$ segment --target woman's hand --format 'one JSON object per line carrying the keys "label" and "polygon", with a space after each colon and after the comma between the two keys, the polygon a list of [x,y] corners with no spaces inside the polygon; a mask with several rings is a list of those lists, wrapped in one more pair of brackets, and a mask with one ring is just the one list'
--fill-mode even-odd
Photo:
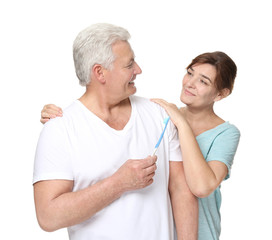
{"label": "woman's hand", "polygon": [[169,115],[172,122],[178,127],[178,124],[182,121],[186,121],[183,115],[181,110],[179,109],[178,108],[175,104],[171,103],[168,102],[162,99],[151,99],[151,101],[158,104],[165,109],[168,114]]}
{"label": "woman's hand", "polygon": [[41,117],[40,122],[44,124],[45,123],[51,119],[52,118],[58,117],[62,117],[62,115],[63,113],[61,108],[56,106],[57,105],[52,104],[48,104],[44,106],[41,112]]}

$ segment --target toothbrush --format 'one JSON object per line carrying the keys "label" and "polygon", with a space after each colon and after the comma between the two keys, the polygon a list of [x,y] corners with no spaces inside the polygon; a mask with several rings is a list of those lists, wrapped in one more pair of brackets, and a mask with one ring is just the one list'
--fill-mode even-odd
{"label": "toothbrush", "polygon": [[167,125],[169,121],[170,117],[166,117],[163,122],[164,122],[165,125],[162,133],[161,134],[159,139],[156,145],[155,144],[155,148],[152,155],[153,157],[155,155],[158,148],[160,144],[166,129]]}

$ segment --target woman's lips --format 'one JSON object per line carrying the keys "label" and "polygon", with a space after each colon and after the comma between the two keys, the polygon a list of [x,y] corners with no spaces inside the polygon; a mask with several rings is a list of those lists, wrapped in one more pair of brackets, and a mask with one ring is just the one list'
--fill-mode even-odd
{"label": "woman's lips", "polygon": [[189,96],[194,96],[196,95],[192,93],[186,89],[185,89],[184,93]]}

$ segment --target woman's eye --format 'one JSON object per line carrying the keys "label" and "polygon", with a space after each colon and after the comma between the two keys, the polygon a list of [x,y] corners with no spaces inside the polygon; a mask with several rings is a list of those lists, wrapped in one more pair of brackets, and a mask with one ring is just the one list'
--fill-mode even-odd
{"label": "woman's eye", "polygon": [[200,82],[205,85],[208,85],[207,82],[201,79],[200,78]]}

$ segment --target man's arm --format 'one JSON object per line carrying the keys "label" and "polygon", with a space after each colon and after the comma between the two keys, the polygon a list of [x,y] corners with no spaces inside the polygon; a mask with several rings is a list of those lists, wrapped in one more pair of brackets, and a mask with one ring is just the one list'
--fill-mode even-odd
{"label": "man's arm", "polygon": [[46,231],[54,231],[58,229],[74,225],[86,220],[121,196],[124,192],[144,188],[152,184],[154,175],[155,175],[157,156],[149,157],[138,160],[129,160],[125,163],[111,176],[91,186],[76,192],[72,192],[73,186],[73,181],[67,180],[52,180],[40,181],[34,184],[34,194],[37,218],[42,229]]}
{"label": "man's arm", "polygon": [[183,162],[178,162],[170,161],[169,190],[173,212],[176,228],[178,240],[197,240],[198,234],[198,199],[193,195],[189,189],[185,179],[184,171],[183,166]]}

